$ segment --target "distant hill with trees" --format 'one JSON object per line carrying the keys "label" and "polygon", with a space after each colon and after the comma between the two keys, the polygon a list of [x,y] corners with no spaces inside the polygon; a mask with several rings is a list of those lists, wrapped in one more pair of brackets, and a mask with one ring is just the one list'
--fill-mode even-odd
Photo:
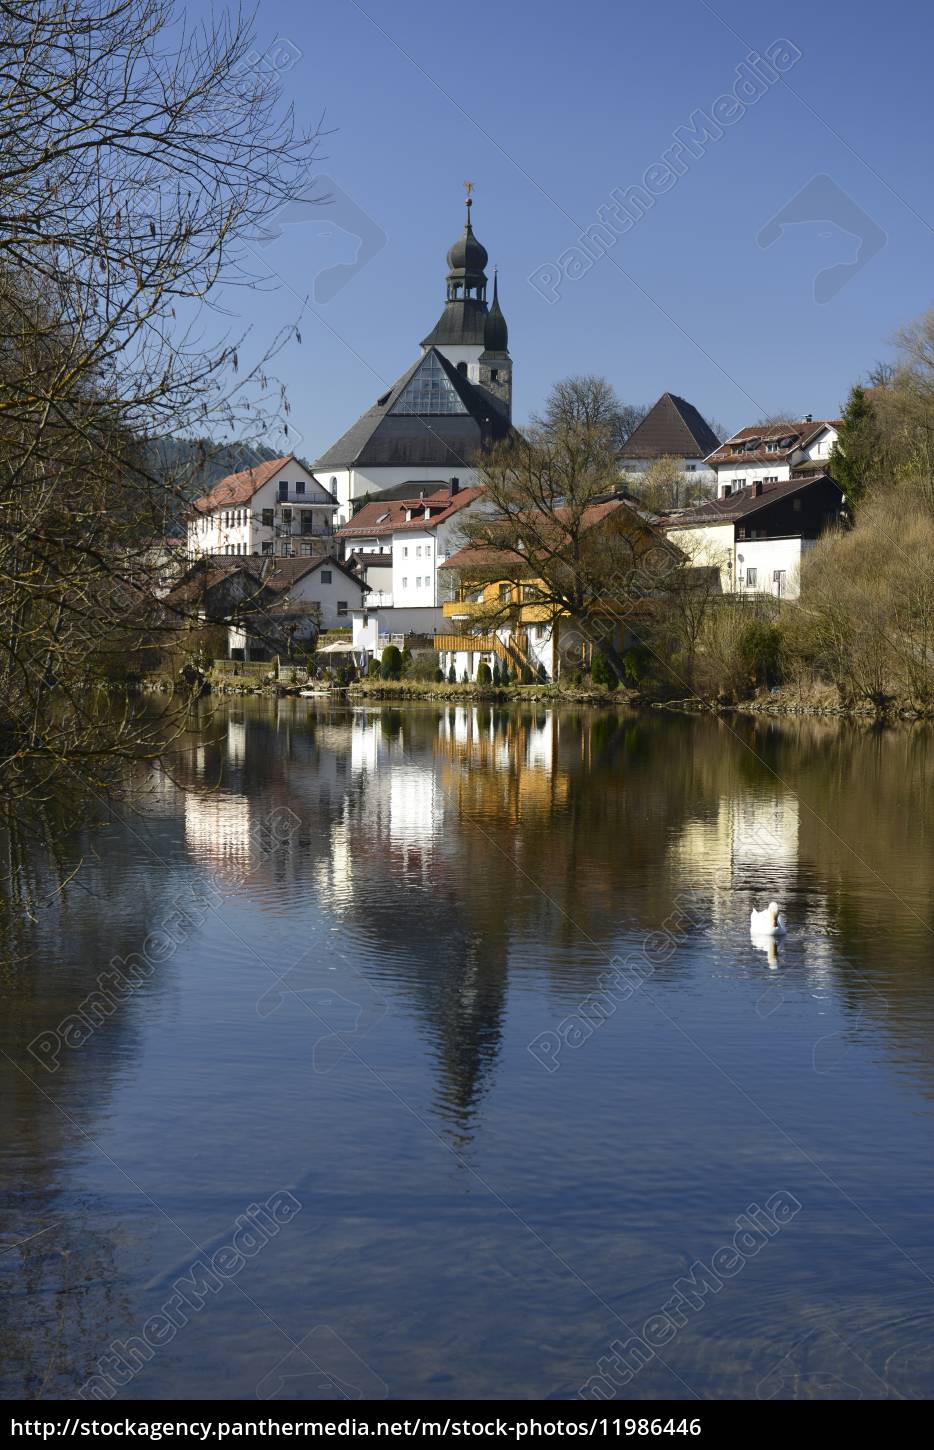
{"label": "distant hill with trees", "polygon": [[[166,488],[166,496],[170,500],[166,520],[166,533],[183,533],[183,514],[186,503],[205,494],[223,477],[282,455],[279,451],[262,443],[227,442],[220,443],[209,437],[190,438],[167,437],[148,441],[146,467]],[[304,467],[310,467],[305,459],[298,458]]]}

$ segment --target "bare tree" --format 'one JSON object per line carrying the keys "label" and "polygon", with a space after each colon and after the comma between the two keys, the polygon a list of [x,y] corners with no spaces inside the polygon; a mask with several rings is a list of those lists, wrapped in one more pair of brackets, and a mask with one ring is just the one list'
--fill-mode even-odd
{"label": "bare tree", "polygon": [[593,379],[571,379],[554,389],[542,419],[525,432],[494,447],[482,460],[478,480],[485,489],[485,508],[466,517],[462,534],[471,551],[467,568],[471,584],[482,585],[498,581],[503,586],[501,599],[489,602],[482,620],[489,627],[514,615],[523,602],[532,604],[543,621],[571,620],[581,635],[601,650],[617,677],[623,679],[623,635],[626,624],[641,617],[660,577],[669,569],[675,552],[637,509],[611,496],[618,480],[612,415],[602,406],[603,390],[593,389]]}
{"label": "bare tree", "polygon": [[188,24],[169,0],[16,0],[0,4],[0,786],[7,822],[110,788],[127,756],[157,753],[166,723],[101,689],[135,665],[141,646],[175,625],[157,606],[151,544],[177,506],[171,485],[154,473],[146,440],[163,435],[262,432],[264,414],[283,405],[266,371],[280,337],[250,367],[240,368],[243,335],[233,335],[216,302],[233,285],[259,285],[247,244],[262,216],[306,187],[316,134],[297,131],[273,68],[255,65],[251,28],[228,15],[205,26]]}
{"label": "bare tree", "polygon": [[572,426],[584,429],[606,430],[612,446],[619,450],[648,412],[647,406],[622,403],[612,384],[607,379],[597,375],[575,375],[558,382],[551,390],[542,415],[532,420],[548,433]]}

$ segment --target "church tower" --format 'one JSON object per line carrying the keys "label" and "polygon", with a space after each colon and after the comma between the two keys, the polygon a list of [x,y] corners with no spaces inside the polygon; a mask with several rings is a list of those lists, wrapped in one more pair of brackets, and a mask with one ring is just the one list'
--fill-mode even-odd
{"label": "church tower", "polygon": [[467,183],[466,220],[463,234],[452,246],[447,255],[448,270],[444,310],[435,326],[421,344],[424,352],[433,346],[474,384],[483,389],[498,412],[511,422],[512,362],[508,352],[508,331],[498,298],[498,285],[495,276],[492,305],[487,304],[487,251],[474,235],[471,222],[471,183]]}

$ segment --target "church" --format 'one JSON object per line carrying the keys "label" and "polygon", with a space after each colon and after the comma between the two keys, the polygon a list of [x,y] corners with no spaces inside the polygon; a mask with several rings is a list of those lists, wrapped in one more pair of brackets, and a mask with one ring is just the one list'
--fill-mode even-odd
{"label": "church", "polygon": [[465,230],[447,253],[446,297],[440,318],[421,343],[421,357],[315,462],[315,475],[338,501],[338,524],[346,524],[361,501],[389,491],[397,498],[471,486],[475,481],[473,462],[478,451],[511,432],[512,370],[506,321],[499,303],[496,275],[488,304],[487,251],[474,234],[471,221],[471,199],[468,194]]}

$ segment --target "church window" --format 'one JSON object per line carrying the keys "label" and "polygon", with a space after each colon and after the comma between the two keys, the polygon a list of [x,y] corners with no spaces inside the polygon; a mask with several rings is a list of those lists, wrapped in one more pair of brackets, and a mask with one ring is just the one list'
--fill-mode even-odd
{"label": "church window", "polygon": [[467,409],[459,397],[437,357],[433,354],[428,354],[401,393],[390,411],[394,413],[413,415],[438,415],[467,414]]}

